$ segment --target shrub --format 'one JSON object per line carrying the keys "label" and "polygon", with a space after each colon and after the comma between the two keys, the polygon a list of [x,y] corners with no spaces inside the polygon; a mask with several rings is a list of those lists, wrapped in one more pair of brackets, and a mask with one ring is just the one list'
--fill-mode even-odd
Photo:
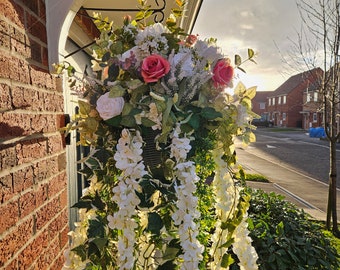
{"label": "shrub", "polygon": [[284,196],[273,193],[268,194],[261,190],[253,190],[247,187],[247,191],[251,193],[251,198],[249,212],[249,227],[254,246],[259,256],[258,263],[260,269],[278,269],[282,270],[289,269],[340,269],[339,256],[335,247],[331,243],[330,236],[323,233],[322,226],[318,223],[310,220],[308,215],[293,204],[284,200]]}

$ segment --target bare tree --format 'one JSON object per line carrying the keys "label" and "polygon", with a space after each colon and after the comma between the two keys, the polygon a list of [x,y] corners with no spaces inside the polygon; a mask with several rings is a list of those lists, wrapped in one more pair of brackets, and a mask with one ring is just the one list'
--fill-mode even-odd
{"label": "bare tree", "polygon": [[302,21],[302,29],[298,32],[297,39],[293,42],[295,50],[300,54],[298,65],[302,63],[310,72],[317,67],[321,67],[325,71],[320,74],[318,80],[319,84],[318,87],[320,95],[322,98],[320,110],[323,112],[323,121],[326,135],[329,142],[329,189],[326,225],[327,229],[331,230],[335,235],[339,236],[339,231],[337,221],[337,188],[336,145],[339,139],[339,95],[340,87],[339,83],[340,75],[339,51],[340,29],[340,0],[297,0],[297,4]]}

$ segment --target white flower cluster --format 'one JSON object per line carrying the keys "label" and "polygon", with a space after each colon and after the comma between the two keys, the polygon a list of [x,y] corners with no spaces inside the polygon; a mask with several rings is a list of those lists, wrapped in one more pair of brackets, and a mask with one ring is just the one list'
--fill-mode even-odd
{"label": "white flower cluster", "polygon": [[226,221],[231,213],[232,208],[234,204],[238,198],[235,198],[236,192],[233,180],[229,172],[227,164],[220,158],[223,154],[223,150],[217,148],[213,153],[213,157],[216,164],[216,173],[213,181],[212,182],[213,188],[216,195],[215,212],[218,219],[215,226],[217,228],[212,236],[212,246],[210,250],[210,254],[214,260],[211,263],[211,269],[221,269],[222,256],[227,252],[227,247],[221,247],[224,243],[224,239],[227,239],[228,231],[221,228],[222,224]]}
{"label": "white flower cluster", "polygon": [[167,39],[161,34],[169,32],[167,31],[169,30],[160,23],[155,24],[147,27],[143,30],[139,30],[135,40],[135,43],[138,48],[138,52],[137,59],[143,59],[144,57],[154,53],[158,54],[158,53],[162,52],[165,54],[168,50],[169,48]]}
{"label": "white flower cluster", "polygon": [[135,230],[138,226],[135,217],[137,216],[137,212],[136,208],[140,202],[140,200],[136,194],[136,191],[140,191],[140,187],[138,181],[146,174],[145,167],[142,160],[142,149],[143,141],[138,131],[133,136],[128,129],[124,129],[118,142],[117,147],[117,151],[114,157],[118,169],[122,170],[122,175],[118,178],[119,182],[117,186],[113,188],[114,195],[111,199],[118,204],[119,210],[113,214],[114,216],[109,215],[108,218],[109,223],[108,226],[112,229],[117,229],[122,231],[118,238],[117,249],[119,269],[132,269],[135,263],[134,252],[134,247],[136,240]]}
{"label": "white flower cluster", "polygon": [[75,223],[75,230],[68,233],[72,240],[70,248],[66,249],[64,253],[65,261],[62,270],[69,270],[73,269],[74,270],[85,269],[86,265],[89,261],[87,260],[83,261],[76,253],[71,251],[74,248],[80,245],[84,244],[87,239],[87,235],[88,225],[89,220],[95,219],[97,216],[95,212],[97,210],[94,208],[87,211],[87,209],[79,209],[79,217],[81,221]]}
{"label": "white flower cluster", "polygon": [[239,265],[241,270],[257,270],[258,266],[256,262],[258,258],[258,256],[255,249],[251,244],[252,240],[249,236],[248,224],[247,220],[248,214],[247,211],[244,216],[242,221],[236,229],[235,232],[235,241],[233,244],[233,251],[237,254],[238,258],[240,261]]}
{"label": "white flower cluster", "polygon": [[180,131],[178,125],[174,133],[173,131],[171,149],[171,156],[175,157],[177,163],[173,170],[175,170],[174,174],[180,184],[175,186],[177,197],[176,205],[177,209],[172,216],[174,224],[178,226],[178,231],[180,242],[184,252],[179,258],[183,261],[180,269],[198,269],[198,265],[202,258],[202,254],[204,250],[204,247],[197,239],[199,231],[199,223],[196,221],[200,219],[200,213],[197,208],[198,203],[198,199],[194,194],[196,190],[196,185],[194,184],[200,180],[196,174],[194,163],[189,161],[185,162],[187,154],[191,150],[190,141],[188,138],[180,138],[179,135]]}
{"label": "white flower cluster", "polygon": [[[222,257],[228,249],[221,246],[224,244],[223,239],[227,239],[228,231],[227,229],[222,229],[221,226],[232,215],[240,196],[239,194],[240,190],[235,187],[226,162],[222,160],[223,150],[222,148],[217,148],[213,153],[214,160],[216,165],[216,172],[214,180],[212,182],[216,196],[216,200],[215,209],[218,220],[216,223],[216,229],[214,234],[212,237],[212,245],[210,253],[213,259],[211,266],[212,269],[220,269],[221,265]],[[247,227],[247,214],[245,214],[241,223],[234,232],[235,243],[233,245],[233,250],[240,260],[239,266],[240,264],[241,269],[248,270],[258,269],[256,262],[257,258],[257,254],[255,250],[251,245],[251,241]]]}

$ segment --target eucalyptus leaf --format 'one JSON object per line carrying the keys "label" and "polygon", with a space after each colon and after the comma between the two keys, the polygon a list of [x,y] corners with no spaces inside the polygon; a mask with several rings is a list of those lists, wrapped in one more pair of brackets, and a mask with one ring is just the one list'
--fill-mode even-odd
{"label": "eucalyptus leaf", "polygon": [[250,48],[248,48],[248,58],[251,59],[252,59],[255,55],[254,51]]}
{"label": "eucalyptus leaf", "polygon": [[111,98],[120,97],[124,96],[124,95],[126,92],[125,88],[124,88],[119,84],[115,85],[110,87],[109,97]]}
{"label": "eucalyptus leaf", "polygon": [[88,115],[90,113],[91,109],[91,105],[88,103],[81,100],[78,101],[79,109],[79,113],[83,115]]}
{"label": "eucalyptus leaf", "polygon": [[241,56],[239,55],[235,55],[234,63],[236,67],[237,66],[241,65],[242,61]]}
{"label": "eucalyptus leaf", "polygon": [[136,121],[134,117],[135,116],[128,115],[124,115],[126,116],[122,116],[121,124],[124,126],[128,127],[132,127],[136,126]]}
{"label": "eucalyptus leaf", "polygon": [[117,116],[116,116],[107,120],[104,121],[108,124],[108,125],[116,127],[120,127],[121,125],[122,117],[123,116],[119,115]]}

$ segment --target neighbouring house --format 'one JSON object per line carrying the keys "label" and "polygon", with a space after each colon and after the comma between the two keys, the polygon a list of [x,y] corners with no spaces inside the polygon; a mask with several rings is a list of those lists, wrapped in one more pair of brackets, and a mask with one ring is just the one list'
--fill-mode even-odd
{"label": "neighbouring house", "polygon": [[292,76],[268,96],[268,113],[269,119],[273,121],[274,126],[284,127],[288,127],[301,128],[303,127],[303,107],[304,102],[303,97],[304,93],[318,80],[318,76],[323,73],[320,68],[316,68],[312,70],[300,73]]}
{"label": "neighbouring house", "polygon": [[253,112],[257,114],[263,120],[268,121],[269,119],[267,107],[268,107],[268,96],[271,96],[273,92],[274,91],[257,91],[255,96],[252,100],[252,108]]}
{"label": "neighbouring house", "polygon": [[[0,0],[0,176],[0,269],[61,269],[64,262],[63,253],[68,244],[68,233],[77,217],[76,212],[70,208],[80,195],[84,184],[77,173],[77,160],[81,158],[83,149],[77,148],[75,134],[66,139],[58,130],[65,125],[65,115],[72,115],[76,109],[73,95],[69,92],[66,81],[51,74],[53,64],[66,59],[79,70],[84,70],[87,65],[91,65],[91,52],[88,47],[98,33],[89,15],[94,11],[102,10],[104,16],[119,22],[124,15],[136,12],[137,1],[59,0]],[[191,31],[203,0],[188,1],[185,16],[180,23],[187,33]],[[160,21],[166,19],[171,8],[175,5],[175,1],[167,1],[160,4],[157,0],[149,2],[155,20]]]}
{"label": "neighbouring house", "polygon": [[320,84],[315,83],[306,88],[306,89],[303,94],[303,108],[301,112],[302,116],[303,116],[302,123],[302,128],[306,130],[310,128],[323,127],[323,122],[322,99],[322,95],[320,94],[319,87]]}

